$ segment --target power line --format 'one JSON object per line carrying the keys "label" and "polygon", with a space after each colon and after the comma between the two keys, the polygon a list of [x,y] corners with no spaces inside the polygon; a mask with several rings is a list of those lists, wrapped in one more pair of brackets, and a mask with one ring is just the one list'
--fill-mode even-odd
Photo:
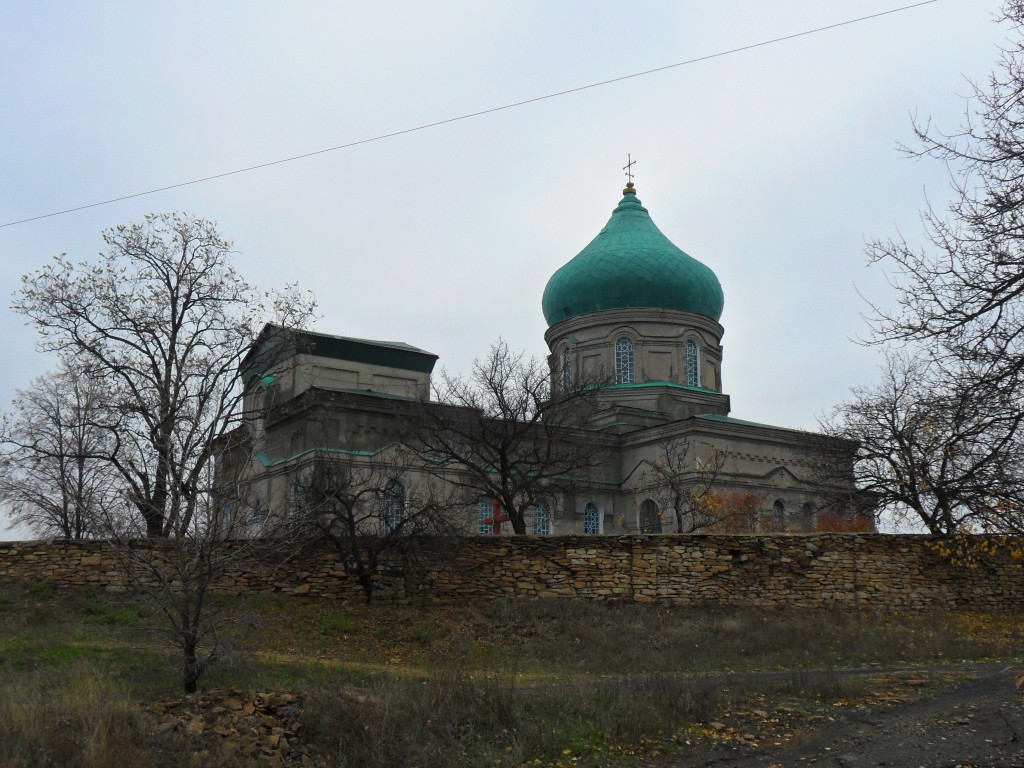
{"label": "power line", "polygon": [[924,0],[912,4],[840,22],[710,54],[683,61],[514,102],[486,109],[350,142],[327,148],[148,190],[1,224],[0,228],[8,227],[123,201],[286,163],[449,124],[624,81],[798,38],[913,9],[937,2],[939,0]]}

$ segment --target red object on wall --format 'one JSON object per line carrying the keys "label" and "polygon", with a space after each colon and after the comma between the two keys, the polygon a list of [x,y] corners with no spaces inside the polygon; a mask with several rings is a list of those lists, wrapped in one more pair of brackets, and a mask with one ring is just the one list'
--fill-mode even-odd
{"label": "red object on wall", "polygon": [[493,535],[500,535],[501,531],[501,523],[506,522],[510,520],[509,516],[504,512],[499,498],[492,498],[492,516],[484,519],[482,522],[493,525]]}

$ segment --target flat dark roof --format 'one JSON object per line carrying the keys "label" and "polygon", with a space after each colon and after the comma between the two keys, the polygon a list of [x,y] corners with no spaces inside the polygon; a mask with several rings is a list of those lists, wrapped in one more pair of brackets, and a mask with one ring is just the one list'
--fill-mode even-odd
{"label": "flat dark roof", "polygon": [[[307,354],[423,373],[431,373],[438,359],[437,355],[403,342],[371,340],[327,334],[312,331],[287,329],[268,323],[241,364],[242,369],[248,374],[260,375],[281,361],[297,354]],[[258,363],[259,358],[266,358],[263,366]]]}

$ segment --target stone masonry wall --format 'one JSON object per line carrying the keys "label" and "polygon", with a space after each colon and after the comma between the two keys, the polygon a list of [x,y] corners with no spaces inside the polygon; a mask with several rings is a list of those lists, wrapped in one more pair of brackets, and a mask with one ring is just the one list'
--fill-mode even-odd
{"label": "stone masonry wall", "polygon": [[[993,609],[1024,609],[1024,561],[1008,550],[1020,549],[1019,542],[997,554],[982,555],[974,566],[960,565],[938,554],[934,539],[926,536],[831,534],[734,536],[471,537],[422,544],[413,556],[392,553],[381,569],[377,585],[377,599],[422,602],[450,602],[515,596],[541,598],[576,597],[600,600],[662,601],[676,604],[775,607],[932,610],[962,607]],[[112,591],[124,589],[125,568],[114,550],[106,542],[0,542],[0,578],[53,581],[60,585],[97,585]],[[252,547],[247,544],[216,579],[222,588],[360,600],[362,592],[327,545],[276,563],[250,555]],[[143,553],[167,543],[142,541],[135,544]]]}

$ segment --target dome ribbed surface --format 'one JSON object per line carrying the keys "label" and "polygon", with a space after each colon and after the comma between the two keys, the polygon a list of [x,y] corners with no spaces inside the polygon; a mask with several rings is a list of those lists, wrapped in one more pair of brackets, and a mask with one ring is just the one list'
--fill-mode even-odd
{"label": "dome ribbed surface", "polygon": [[661,308],[694,313],[719,321],[724,305],[724,297],[720,283],[712,270],[674,245],[656,226],[632,189],[628,189],[604,228],[576,257],[555,272],[548,282],[543,295],[542,308],[549,326],[577,316],[604,310],[628,308]]}

